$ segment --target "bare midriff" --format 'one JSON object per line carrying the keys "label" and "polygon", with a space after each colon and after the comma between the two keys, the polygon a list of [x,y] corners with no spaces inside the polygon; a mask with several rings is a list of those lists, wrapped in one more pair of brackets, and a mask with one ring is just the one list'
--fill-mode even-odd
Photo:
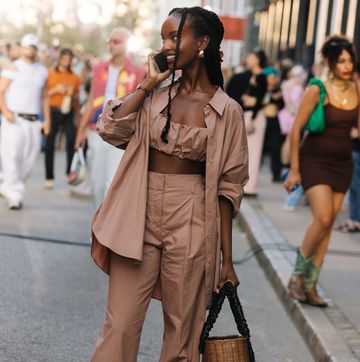
{"label": "bare midriff", "polygon": [[194,161],[186,159],[180,159],[179,157],[172,155],[168,155],[162,152],[152,148],[150,148],[149,157],[149,166],[148,168],[150,172],[155,172],[165,174],[198,174],[205,175],[205,162]]}
{"label": "bare midriff", "polygon": [[263,108],[263,112],[266,117],[276,117],[278,113],[278,107],[274,104],[269,104],[264,107]]}

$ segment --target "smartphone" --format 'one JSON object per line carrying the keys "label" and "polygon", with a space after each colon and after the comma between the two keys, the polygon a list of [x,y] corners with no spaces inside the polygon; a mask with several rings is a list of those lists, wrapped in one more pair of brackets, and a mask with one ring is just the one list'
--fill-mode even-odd
{"label": "smartphone", "polygon": [[160,52],[154,56],[154,60],[158,68],[161,73],[166,72],[164,71],[168,70],[168,64],[166,55],[164,53]]}

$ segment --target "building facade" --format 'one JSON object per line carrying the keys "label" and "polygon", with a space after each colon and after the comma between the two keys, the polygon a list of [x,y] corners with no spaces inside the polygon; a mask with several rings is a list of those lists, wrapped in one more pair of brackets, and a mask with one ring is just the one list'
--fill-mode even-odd
{"label": "building facade", "polygon": [[265,2],[263,10],[256,13],[256,17],[259,25],[259,30],[258,34],[259,44],[266,52],[271,60],[275,60],[285,58],[291,58],[300,63],[309,67],[315,62],[319,61],[319,52],[324,39],[331,34],[343,34],[352,39],[359,54],[360,48],[360,0],[274,0]]}
{"label": "building facade", "polygon": [[240,60],[246,50],[246,37],[247,19],[252,10],[250,6],[251,1],[247,0],[202,0],[200,6],[207,7],[218,14],[224,25],[225,31],[224,36],[224,40],[222,44],[222,50],[224,54],[224,65],[231,67],[236,66],[240,63]]}

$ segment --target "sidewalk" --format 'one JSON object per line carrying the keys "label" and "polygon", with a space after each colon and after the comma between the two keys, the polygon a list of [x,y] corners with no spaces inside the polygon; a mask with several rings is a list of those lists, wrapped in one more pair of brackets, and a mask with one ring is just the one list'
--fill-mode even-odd
{"label": "sidewalk", "polygon": [[[295,259],[295,253],[294,248],[300,245],[306,228],[311,219],[310,207],[301,207],[295,212],[283,211],[282,206],[286,193],[281,184],[275,184],[270,181],[271,177],[266,164],[262,168],[260,179],[259,197],[255,199],[244,199],[241,208],[240,223],[246,232],[253,246],[265,250],[257,255],[259,262],[265,270],[279,297],[312,351],[317,361],[337,361],[341,362],[360,361],[360,234],[343,234],[337,231],[333,232],[328,254],[326,258],[320,278],[320,292],[327,300],[330,306],[324,310],[318,309],[295,302],[287,295],[286,288]],[[347,212],[344,208],[338,218],[338,222],[346,220]]]}

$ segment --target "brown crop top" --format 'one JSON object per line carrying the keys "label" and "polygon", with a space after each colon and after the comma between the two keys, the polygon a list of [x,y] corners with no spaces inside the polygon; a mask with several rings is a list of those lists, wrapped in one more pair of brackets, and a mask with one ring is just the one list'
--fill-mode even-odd
{"label": "brown crop top", "polygon": [[167,138],[168,139],[168,143],[163,142],[161,138],[161,134],[166,122],[166,117],[161,113],[155,118],[150,130],[150,147],[169,155],[174,155],[182,159],[188,159],[194,161],[200,161],[202,162],[206,160],[207,139],[208,135],[208,129],[200,127],[191,127],[178,123],[170,122],[170,127]]}

